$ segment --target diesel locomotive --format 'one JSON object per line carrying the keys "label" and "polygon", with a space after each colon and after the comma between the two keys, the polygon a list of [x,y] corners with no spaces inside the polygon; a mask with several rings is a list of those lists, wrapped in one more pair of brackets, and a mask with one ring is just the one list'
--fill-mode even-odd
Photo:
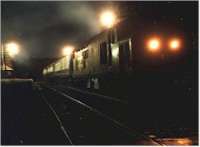
{"label": "diesel locomotive", "polygon": [[107,75],[111,76],[126,75],[132,75],[138,72],[155,71],[159,69],[160,71],[175,70],[177,69],[178,62],[186,51],[186,42],[183,42],[184,38],[184,33],[176,26],[169,25],[167,22],[151,22],[153,23],[141,22],[127,19],[120,22],[111,28],[105,30],[95,36],[83,45],[69,54],[61,58],[44,68],[43,73],[44,77],[58,77],[78,79],[84,78],[87,79],[93,77],[100,78]]}

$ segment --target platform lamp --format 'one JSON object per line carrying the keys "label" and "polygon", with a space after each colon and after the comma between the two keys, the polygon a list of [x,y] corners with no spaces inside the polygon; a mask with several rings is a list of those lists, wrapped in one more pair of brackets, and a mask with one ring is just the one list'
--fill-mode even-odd
{"label": "platform lamp", "polygon": [[2,45],[2,56],[5,67],[4,66],[6,72],[6,67],[7,55],[6,55],[7,53],[10,58],[14,58],[19,52],[19,44],[18,44],[15,42],[8,42],[10,43],[6,43],[5,45]]}

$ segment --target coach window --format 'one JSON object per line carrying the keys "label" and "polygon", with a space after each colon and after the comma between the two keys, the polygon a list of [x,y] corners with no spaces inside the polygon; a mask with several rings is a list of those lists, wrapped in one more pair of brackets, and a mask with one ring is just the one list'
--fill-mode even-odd
{"label": "coach window", "polygon": [[100,64],[107,64],[107,44],[108,43],[104,42],[100,44]]}
{"label": "coach window", "polygon": [[127,41],[124,42],[119,45],[119,64],[124,67],[124,66],[128,66],[130,61],[130,49],[129,42]]}
{"label": "coach window", "polygon": [[115,27],[113,30],[112,28],[110,35],[111,43],[115,43],[117,40],[117,32]]}
{"label": "coach window", "polygon": [[88,57],[88,50],[85,50],[82,54],[84,59],[87,59]]}
{"label": "coach window", "polygon": [[83,52],[82,53],[83,60],[82,61],[83,65],[83,69],[87,68],[86,67],[86,60],[88,57],[88,50],[86,50]]}
{"label": "coach window", "polygon": [[94,49],[92,47],[90,50],[91,56],[95,55],[94,54]]}
{"label": "coach window", "polygon": [[79,68],[78,65],[79,63],[77,59],[75,59],[75,68],[78,72]]}

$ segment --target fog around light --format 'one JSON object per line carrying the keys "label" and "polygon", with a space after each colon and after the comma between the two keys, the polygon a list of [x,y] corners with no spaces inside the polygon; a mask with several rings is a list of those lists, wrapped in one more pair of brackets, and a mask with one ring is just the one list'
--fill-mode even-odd
{"label": "fog around light", "polygon": [[65,46],[62,51],[63,55],[67,56],[72,54],[73,50],[74,52],[74,47],[72,46]]}
{"label": "fog around light", "polygon": [[8,52],[9,56],[13,57],[19,53],[19,45],[13,42],[9,43],[6,45],[6,51]]}
{"label": "fog around light", "polygon": [[109,28],[113,27],[114,23],[115,25],[116,18],[115,14],[111,11],[108,10],[103,12],[102,13],[100,16],[100,21],[103,26],[107,28]]}

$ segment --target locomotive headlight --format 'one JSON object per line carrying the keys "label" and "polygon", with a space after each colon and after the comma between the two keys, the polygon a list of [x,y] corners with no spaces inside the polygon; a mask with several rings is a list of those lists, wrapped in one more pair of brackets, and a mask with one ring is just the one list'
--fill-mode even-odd
{"label": "locomotive headlight", "polygon": [[156,52],[160,50],[160,46],[161,44],[159,39],[157,38],[153,38],[149,40],[147,44],[147,46],[149,50],[149,51],[154,52]]}
{"label": "locomotive headlight", "polygon": [[172,39],[171,41],[170,39],[169,46],[170,50],[172,51],[176,51],[180,48],[181,44],[179,39]]}

